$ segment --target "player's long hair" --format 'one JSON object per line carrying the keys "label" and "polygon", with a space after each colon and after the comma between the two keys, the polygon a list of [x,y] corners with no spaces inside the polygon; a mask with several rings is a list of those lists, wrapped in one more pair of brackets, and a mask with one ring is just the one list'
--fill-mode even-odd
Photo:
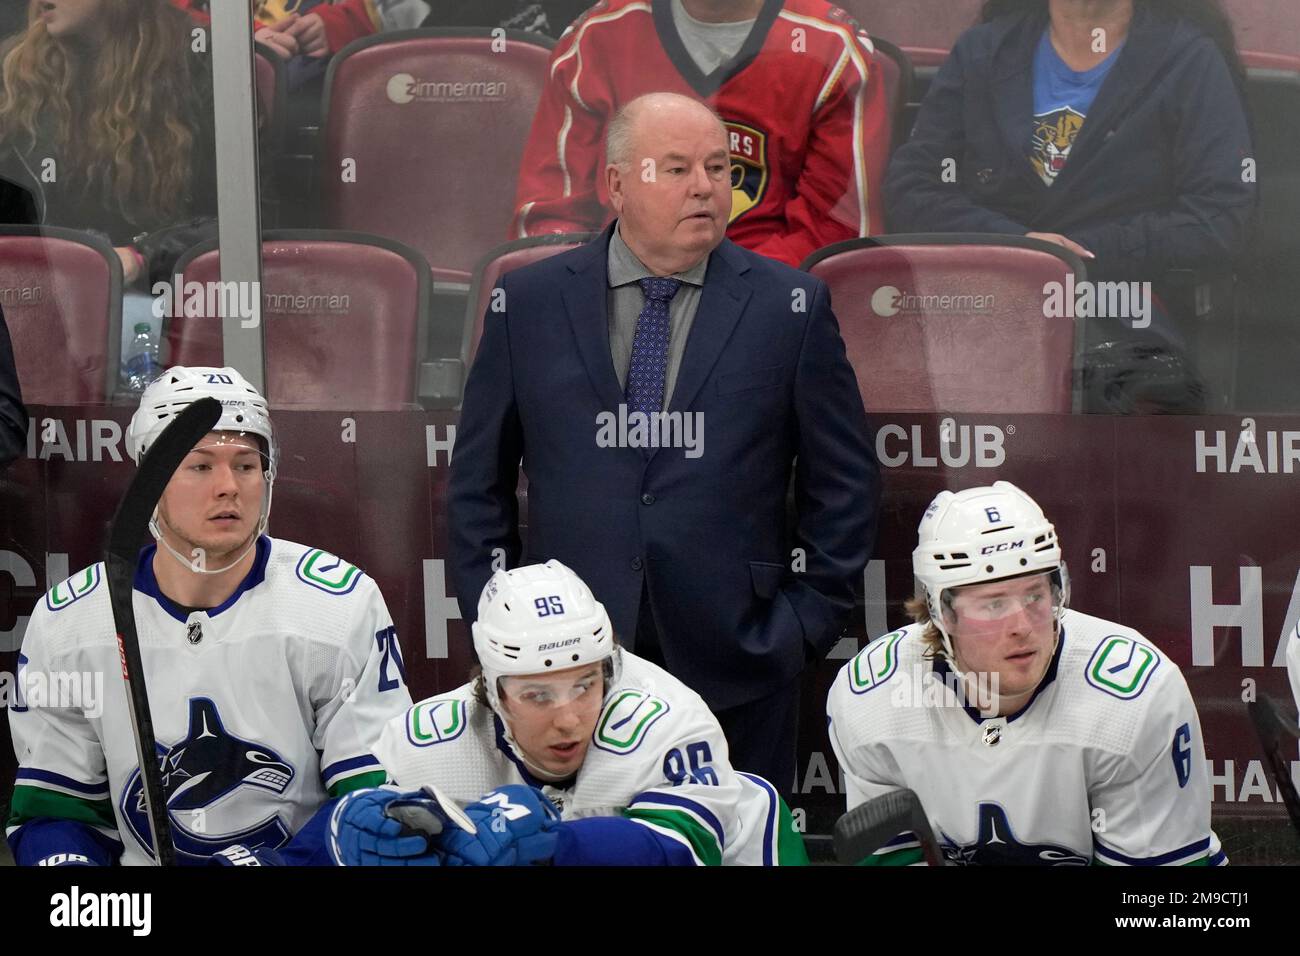
{"label": "player's long hair", "polygon": [[933,623],[928,604],[924,596],[914,594],[905,601],[904,609],[913,622],[922,625],[920,639],[925,649],[922,656],[927,659],[947,658],[940,633]]}
{"label": "player's long hair", "polygon": [[[1220,0],[1134,0],[1134,7],[1148,6],[1169,16],[1189,21],[1211,38],[1222,54],[1239,86],[1244,82],[1244,70],[1236,46],[1231,20],[1223,8]],[[985,0],[980,15],[980,22],[984,23],[1006,15],[1014,15],[1029,11],[1047,11],[1049,0]]]}
{"label": "player's long hair", "polygon": [[39,144],[53,147],[60,159],[59,181],[81,183],[86,199],[103,203],[134,223],[172,221],[185,205],[191,186],[195,145],[193,120],[211,105],[201,104],[190,62],[190,18],[164,0],[101,0],[106,34],[87,57],[82,47],[51,37],[37,14],[38,0],[31,0],[27,30],[3,59],[0,99],[0,144],[29,152]]}

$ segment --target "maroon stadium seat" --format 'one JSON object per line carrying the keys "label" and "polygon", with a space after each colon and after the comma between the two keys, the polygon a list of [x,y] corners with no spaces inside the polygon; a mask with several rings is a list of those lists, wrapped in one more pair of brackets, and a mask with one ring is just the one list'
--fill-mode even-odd
{"label": "maroon stadium seat", "polygon": [[1293,0],[1225,0],[1223,5],[1232,20],[1239,50],[1300,55],[1300,5]]}
{"label": "maroon stadium seat", "polygon": [[884,80],[886,91],[886,98],[892,119],[891,128],[892,138],[889,148],[890,153],[905,140],[908,131],[902,128],[904,113],[913,96],[914,73],[911,62],[907,54],[890,41],[872,37],[872,42],[876,51],[874,61]]}
{"label": "maroon stadium seat", "polygon": [[286,92],[284,62],[266,47],[257,43],[254,58],[254,76],[260,129],[264,135],[270,135],[277,146]]}
{"label": "maroon stadium seat", "polygon": [[[490,30],[400,30],[356,41],[339,52],[328,69],[322,119],[324,141],[322,175],[326,226],[390,236],[419,249],[431,265],[435,280],[468,284],[475,262],[507,235],[512,215],[517,173],[531,122],[546,79],[551,42],[535,35],[509,32],[504,52],[495,52]],[[356,162],[356,182],[343,182],[340,171],[348,158]]]}
{"label": "maroon stadium seat", "polygon": [[[263,246],[262,312],[269,400],[276,407],[364,410],[396,410],[415,406],[417,364],[425,349],[422,339],[431,281],[427,266],[417,252],[385,238],[355,234],[307,230],[267,231]],[[165,364],[224,366],[220,323],[206,300],[196,314],[184,315],[183,300],[178,300],[165,324]],[[191,249],[176,266],[185,283],[218,281],[220,258],[213,241]]]}
{"label": "maroon stadium seat", "polygon": [[918,67],[935,67],[942,63],[958,36],[976,23],[983,0],[867,0],[837,0],[837,4],[852,15],[869,36],[883,35],[898,44]]}
{"label": "maroon stadium seat", "polygon": [[482,334],[484,317],[490,302],[492,292],[503,275],[518,268],[587,243],[595,238],[596,233],[570,233],[561,235],[548,235],[517,240],[500,245],[489,252],[476,267],[465,320],[464,354],[467,368],[475,354]]}
{"label": "maroon stadium seat", "polygon": [[868,410],[970,413],[1068,413],[1079,409],[1072,375],[1081,341],[1076,323],[1068,318],[1044,318],[1045,283],[1085,278],[1079,258],[1055,245],[1022,237],[923,234],[851,240],[818,250],[801,267],[827,282],[845,343]]}
{"label": "maroon stadium seat", "polygon": [[0,226],[0,299],[13,344],[17,372],[25,402],[34,405],[99,404],[111,399],[117,379],[122,303],[122,269],[115,251],[104,239],[71,230],[52,227]]}

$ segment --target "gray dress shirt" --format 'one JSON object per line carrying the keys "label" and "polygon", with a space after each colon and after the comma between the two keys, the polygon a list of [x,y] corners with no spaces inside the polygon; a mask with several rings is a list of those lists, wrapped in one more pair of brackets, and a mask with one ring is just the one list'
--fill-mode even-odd
{"label": "gray dress shirt", "polygon": [[[625,390],[637,321],[646,300],[637,281],[654,275],[629,248],[616,228],[612,234],[608,251],[608,279],[607,312],[611,356],[620,387]],[[671,276],[682,281],[682,285],[670,303],[670,331],[665,390],[665,412],[670,404],[682,358],[698,306],[709,258],[705,257],[690,270]]]}

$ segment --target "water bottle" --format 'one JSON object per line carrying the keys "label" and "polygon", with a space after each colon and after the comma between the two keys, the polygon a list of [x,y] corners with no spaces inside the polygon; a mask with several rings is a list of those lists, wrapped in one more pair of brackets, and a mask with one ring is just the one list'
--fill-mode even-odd
{"label": "water bottle", "polygon": [[127,388],[135,394],[140,394],[161,372],[158,356],[158,349],[152,337],[150,323],[142,322],[134,325],[134,333],[124,365]]}

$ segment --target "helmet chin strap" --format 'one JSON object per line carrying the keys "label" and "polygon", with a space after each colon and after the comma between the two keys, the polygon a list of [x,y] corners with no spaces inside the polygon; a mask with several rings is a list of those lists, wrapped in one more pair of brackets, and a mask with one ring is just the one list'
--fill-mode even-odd
{"label": "helmet chin strap", "polygon": [[247,546],[235,561],[219,569],[210,569],[197,567],[194,558],[188,558],[175,549],[165,538],[161,525],[165,523],[161,516],[160,505],[155,508],[148,525],[150,531],[155,540],[191,573],[211,575],[220,574],[238,565],[253,549],[268,525],[273,487],[273,478],[267,481],[258,525]]}

